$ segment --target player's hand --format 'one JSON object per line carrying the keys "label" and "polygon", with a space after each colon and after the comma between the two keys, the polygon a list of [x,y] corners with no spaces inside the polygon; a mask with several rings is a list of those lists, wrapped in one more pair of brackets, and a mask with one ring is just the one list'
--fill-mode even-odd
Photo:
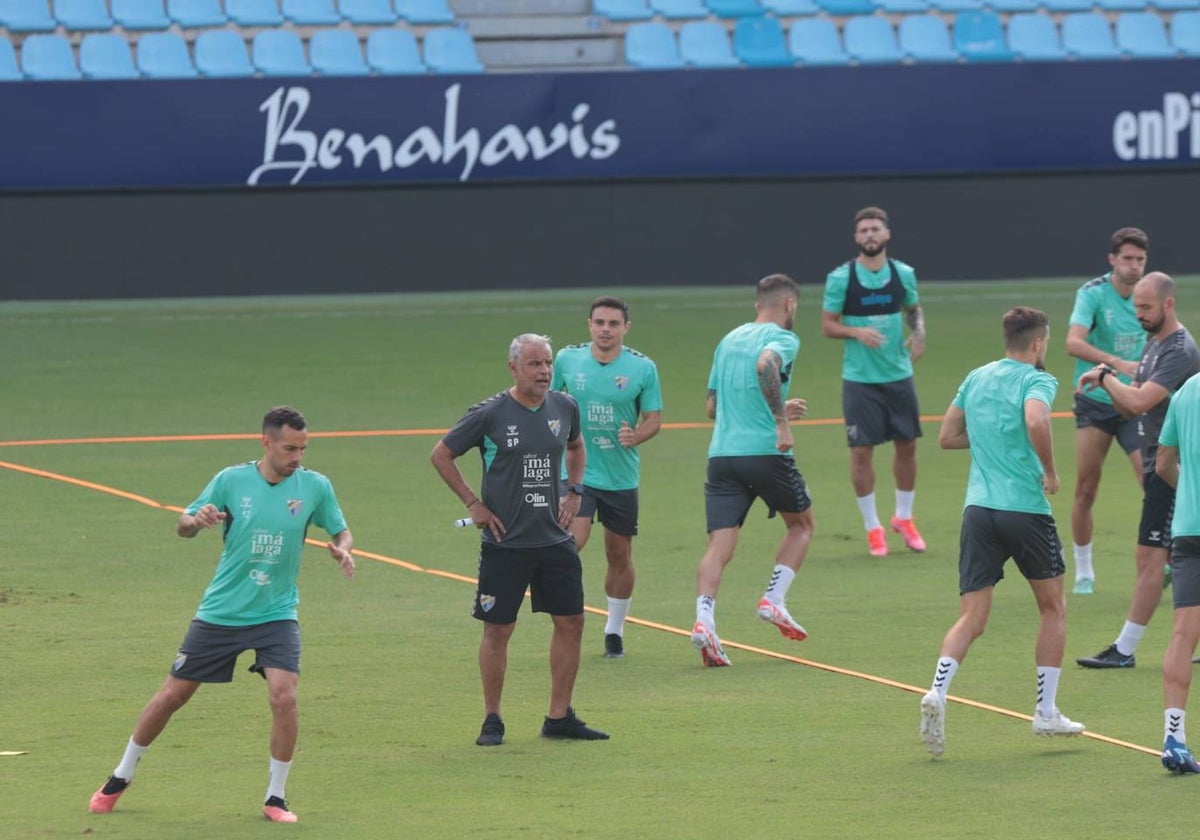
{"label": "player's hand", "polygon": [[785,421],[776,424],[776,449],[782,454],[791,450],[794,445],[793,437],[790,428]]}
{"label": "player's hand", "polygon": [[342,548],[330,541],[325,544],[334,560],[337,561],[347,579],[352,581],[355,571],[356,565],[353,557],[350,552]]}
{"label": "player's hand", "polygon": [[636,445],[634,428],[630,427],[627,421],[622,421],[618,433],[618,440],[621,445],[625,447],[630,448]]}
{"label": "player's hand", "polygon": [[880,347],[884,341],[884,337],[882,333],[875,329],[870,327],[860,327],[855,329],[855,339],[867,347],[873,349]]}
{"label": "player's hand", "polygon": [[502,520],[480,501],[470,507],[471,518],[478,529],[488,528],[497,542],[502,541],[502,535],[506,533],[506,528]]}
{"label": "player's hand", "polygon": [[1116,359],[1109,365],[1119,373],[1132,379],[1136,376],[1139,361],[1124,360]]}
{"label": "player's hand", "polygon": [[786,416],[789,421],[802,419],[805,415],[807,411],[807,406],[806,401],[802,398],[793,398],[786,401],[785,406],[785,410]]}
{"label": "player's hand", "polygon": [[560,499],[559,510],[559,515],[557,521],[560,527],[564,530],[569,530],[572,523],[579,511],[583,497],[573,492],[568,491],[564,493]]}
{"label": "player's hand", "polygon": [[1056,471],[1052,472],[1044,473],[1043,478],[1043,490],[1046,495],[1055,495],[1060,488],[1060,480]]}
{"label": "player's hand", "polygon": [[1101,364],[1094,367],[1081,375],[1077,384],[1076,392],[1083,394],[1093,390],[1099,386],[1099,378],[1101,370],[1106,366]]}
{"label": "player's hand", "polygon": [[923,355],[925,348],[925,337],[923,333],[913,333],[906,339],[905,344],[909,349],[910,357],[913,362],[918,361]]}
{"label": "player's hand", "polygon": [[200,528],[209,528],[226,519],[228,515],[224,512],[219,510],[212,504],[206,504],[199,509],[193,516],[194,523]]}

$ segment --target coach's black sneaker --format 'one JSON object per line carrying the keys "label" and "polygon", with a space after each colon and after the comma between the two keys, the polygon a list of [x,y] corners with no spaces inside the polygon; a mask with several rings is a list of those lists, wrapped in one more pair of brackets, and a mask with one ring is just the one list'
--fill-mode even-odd
{"label": "coach's black sneaker", "polygon": [[482,746],[494,746],[502,744],[505,731],[505,726],[498,714],[493,713],[489,713],[486,717],[481,728],[481,731],[476,740],[476,744]]}
{"label": "coach's black sneaker", "polygon": [[623,641],[622,635],[611,633],[605,635],[605,658],[624,658]]}
{"label": "coach's black sneaker", "polygon": [[607,740],[610,736],[606,732],[588,727],[584,722],[576,716],[573,708],[568,707],[567,714],[564,718],[554,719],[545,717],[541,733],[543,738],[590,740]]}
{"label": "coach's black sneaker", "polygon": [[1081,667],[1096,669],[1121,668],[1134,668],[1136,663],[1134,654],[1125,655],[1120,653],[1114,643],[1108,647],[1092,657],[1077,658],[1077,662]]}

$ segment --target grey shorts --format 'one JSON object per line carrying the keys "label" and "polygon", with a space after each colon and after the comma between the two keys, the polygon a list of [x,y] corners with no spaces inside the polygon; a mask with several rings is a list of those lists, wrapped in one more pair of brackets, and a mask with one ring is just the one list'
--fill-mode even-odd
{"label": "grey shorts", "polygon": [[977,506],[968,506],[963,513],[960,535],[959,586],[960,594],[977,591],[997,584],[1004,577],[1003,566],[1010,557],[1027,580],[1053,579],[1066,573],[1062,548],[1053,517],[1049,515],[999,510]]}
{"label": "grey shorts", "polygon": [[808,510],[812,503],[803,477],[796,468],[794,457],[787,455],[759,455],[755,456],[721,456],[709,458],[705,488],[706,523],[708,532],[733,527],[741,527],[754,500],[761,497],[768,507],[768,517],[774,516],[776,511],[796,513]]}
{"label": "grey shorts", "polygon": [[1081,394],[1076,394],[1073,408],[1076,428],[1094,427],[1114,438],[1127,455],[1140,448],[1140,436],[1136,417],[1124,418],[1111,404],[1098,401]]}
{"label": "grey shorts", "polygon": [[921,437],[918,401],[913,377],[907,379],[886,383],[861,383],[843,380],[842,400],[847,442],[849,446],[874,446],[893,440],[910,441]]}
{"label": "grey shorts", "polygon": [[638,532],[639,499],[637,489],[615,491],[598,489],[585,485],[585,490],[577,516],[593,522],[598,513],[599,522],[608,530],[622,536],[636,536]]}
{"label": "grey shorts", "polygon": [[300,674],[301,639],[298,622],[294,620],[284,620],[246,626],[224,626],[193,619],[176,656],[170,675],[182,679],[205,683],[231,683],[234,668],[239,655],[247,650],[255,650],[256,660],[251,670],[260,673],[266,668],[275,668]]}
{"label": "grey shorts", "polygon": [[477,619],[488,623],[507,624],[515,622],[527,588],[530,592],[533,611],[566,616],[583,614],[584,604],[581,564],[575,542],[573,538],[560,543],[536,547],[514,547],[481,543],[478,579],[473,615]]}
{"label": "grey shorts", "polygon": [[1171,546],[1172,587],[1174,607],[1177,608],[1200,606],[1200,536],[1181,536],[1174,539]]}
{"label": "grey shorts", "polygon": [[1176,491],[1154,471],[1143,475],[1143,497],[1142,510],[1138,533],[1137,545],[1158,548],[1171,548],[1171,529]]}

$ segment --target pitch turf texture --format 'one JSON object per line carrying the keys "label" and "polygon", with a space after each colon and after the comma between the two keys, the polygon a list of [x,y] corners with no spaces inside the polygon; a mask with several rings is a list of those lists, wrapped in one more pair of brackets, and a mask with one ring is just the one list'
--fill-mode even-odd
{"label": "pitch turf texture", "polygon": [[[869,558],[849,482],[840,416],[840,343],[819,336],[820,288],[805,287],[796,329],[803,342],[790,394],[807,398],[812,422],[795,429],[797,460],[814,497],[817,534],[788,602],[810,639],[791,643],[754,616],[782,528],[755,507],[719,595],[716,619],[734,667],[706,670],[685,636],[693,621],[695,565],[705,545],[702,489],[708,436],[702,405],[712,348],[723,333],[752,316],[752,289],[618,289],[634,307],[628,343],[658,362],[670,426],[643,448],[642,533],[636,540],[637,586],[623,661],[602,658],[603,616],[589,614],[575,701],[580,716],[613,734],[603,743],[545,742],[537,737],[547,701],[549,620],[523,611],[513,639],[504,702],[508,741],[498,749],[473,745],[483,715],[476,661],[479,626],[468,616],[478,538],[450,525],[463,511],[427,463],[435,438],[472,403],[507,386],[506,342],[520,331],[548,332],[557,346],[586,339],[586,306],[597,290],[492,294],[0,305],[0,393],[4,394],[0,481],[6,529],[0,570],[0,749],[26,752],[0,758],[0,835],[5,837],[240,838],[283,832],[309,838],[589,837],[1139,837],[1166,815],[1191,813],[1200,780],[1169,778],[1157,761],[1161,732],[1160,664],[1170,622],[1169,604],[1155,616],[1131,672],[1086,672],[1072,663],[1112,642],[1128,604],[1139,496],[1126,461],[1111,455],[1096,510],[1096,595],[1067,597],[1070,627],[1059,705],[1101,738],[1037,739],[1029,731],[1034,698],[1034,601],[1014,569],[998,588],[992,621],[955,680],[948,713],[946,757],[932,762],[917,738],[918,699],[929,683],[942,635],[957,615],[956,545],[968,456],[936,449],[937,420],[966,371],[1001,354],[999,315],[1019,302],[1043,308],[1052,315],[1051,369],[1061,380],[1055,411],[1069,412],[1072,364],[1061,349],[1077,280],[922,285],[930,339],[916,378],[925,416],[916,511],[930,551],[911,555],[892,534],[888,558]],[[300,580],[304,652],[299,746],[287,792],[301,823],[281,829],[262,821],[269,715],[263,683],[241,664],[234,684],[204,687],[148,751],[132,788],[111,815],[88,815],[87,799],[116,764],[140,708],[162,680],[219,554],[215,532],[187,542],[174,536],[175,513],[224,465],[257,457],[256,424],[267,407],[287,402],[307,413],[313,432],[394,432],[312,438],[306,464],[332,477],[361,551],[358,577],[347,584],[324,551],[309,548]],[[1053,505],[1065,543],[1074,481],[1073,425],[1065,416],[1053,424],[1063,488]],[[586,604],[603,609],[601,540],[584,550]],[[890,452],[876,454],[881,516],[891,514]],[[61,440],[214,435],[248,438],[68,443]],[[1182,282],[1182,318],[1195,326],[1200,304]],[[480,473],[473,456],[463,462],[475,487]]]}

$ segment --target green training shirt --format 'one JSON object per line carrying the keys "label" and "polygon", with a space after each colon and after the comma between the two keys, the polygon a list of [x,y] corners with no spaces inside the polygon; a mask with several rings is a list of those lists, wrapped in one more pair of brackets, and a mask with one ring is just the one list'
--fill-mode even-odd
{"label": "green training shirt", "polygon": [[[1086,283],[1078,289],[1069,321],[1070,326],[1082,326],[1088,329],[1087,342],[1099,350],[1125,360],[1136,361],[1140,359],[1147,335],[1138,321],[1131,295],[1124,299],[1112,285],[1111,272]],[[1102,388],[1095,388],[1085,394],[1094,401],[1112,404],[1111,396]],[[1074,382],[1078,383],[1081,376],[1094,367],[1093,363],[1076,358]],[[1120,380],[1127,385],[1131,378],[1119,373]]]}
{"label": "green training shirt", "polygon": [[[844,314],[849,277],[849,263],[845,263],[827,274],[822,307],[825,311],[841,315],[843,324],[852,327],[873,327],[884,336],[884,343],[873,349],[854,339],[844,339],[843,368],[843,380],[871,384],[901,381],[914,375],[909,348],[905,345],[903,310],[889,314],[865,316]],[[891,260],[904,290],[903,307],[911,307],[919,304],[915,269],[900,260]],[[883,290],[890,284],[891,276],[887,261],[878,272],[870,271],[859,263],[855,265],[858,283],[866,290]]]}
{"label": "green training shirt", "polygon": [[1192,377],[1172,396],[1158,440],[1159,445],[1179,448],[1180,472],[1171,527],[1171,536],[1200,536],[1200,377]]}
{"label": "green training shirt", "polygon": [[751,322],[735,328],[722,339],[715,351],[707,388],[716,392],[716,419],[708,453],[708,457],[780,454],[776,448],[775,421],[760,388],[756,366],[763,349],[772,349],[781,359],[781,399],[786,399],[793,364],[800,346],[800,340],[794,333],[773,323],[757,323]]}

